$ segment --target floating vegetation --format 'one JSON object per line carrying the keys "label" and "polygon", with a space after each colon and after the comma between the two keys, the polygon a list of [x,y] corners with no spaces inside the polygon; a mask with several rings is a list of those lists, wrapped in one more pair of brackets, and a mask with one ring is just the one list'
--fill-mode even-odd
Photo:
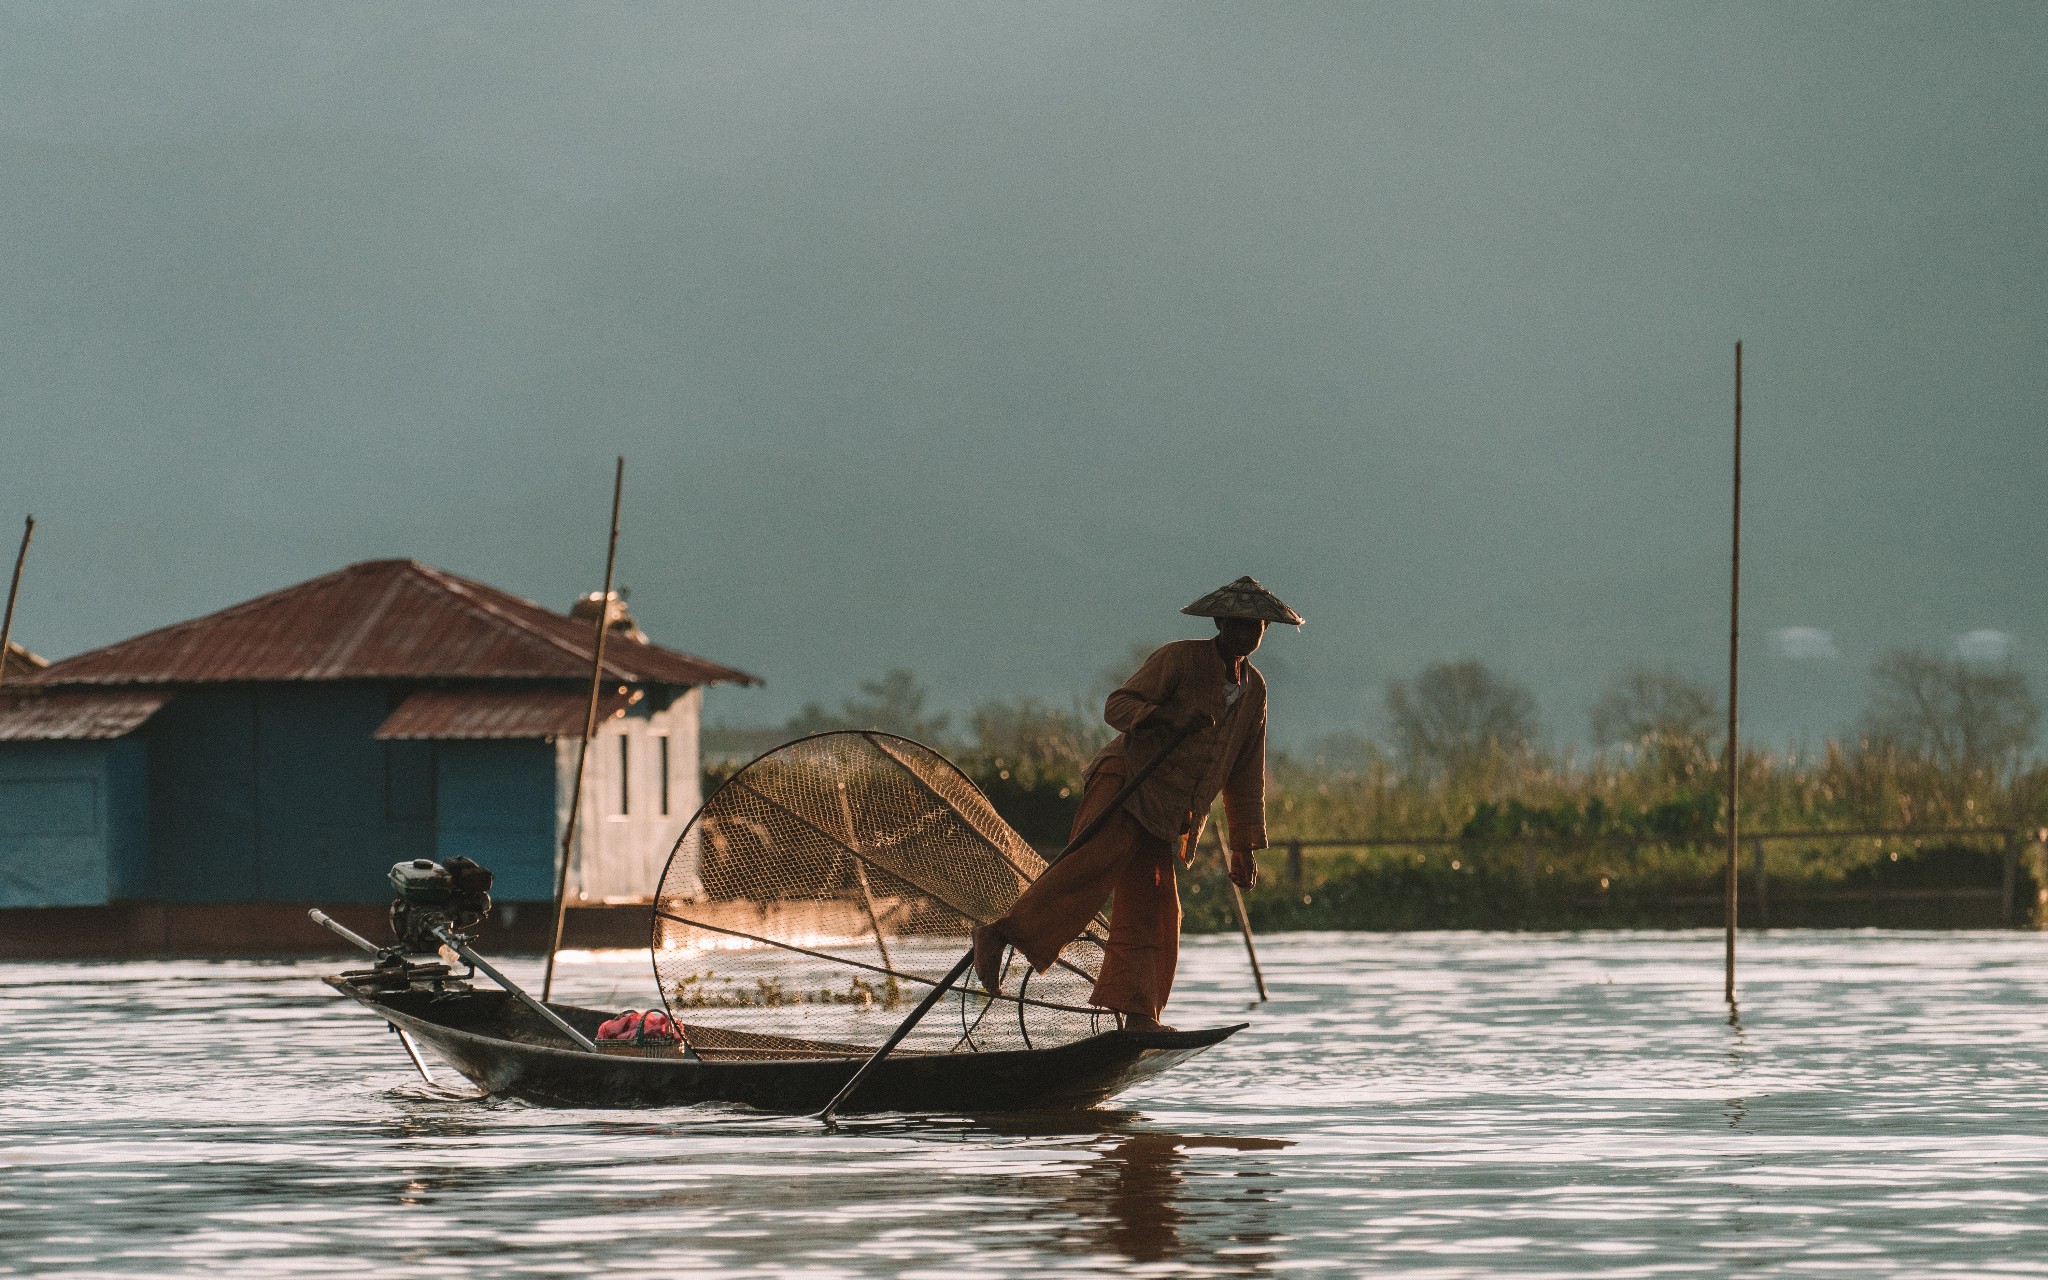
{"label": "floating vegetation", "polygon": [[750,986],[744,978],[730,978],[720,981],[713,971],[683,976],[673,987],[672,1008],[760,1008],[805,1005],[846,1005],[894,1009],[904,1002],[900,981],[892,975],[878,977],[877,981],[863,975],[855,975],[846,989],[823,987],[813,990],[792,989],[776,977],[754,977]]}

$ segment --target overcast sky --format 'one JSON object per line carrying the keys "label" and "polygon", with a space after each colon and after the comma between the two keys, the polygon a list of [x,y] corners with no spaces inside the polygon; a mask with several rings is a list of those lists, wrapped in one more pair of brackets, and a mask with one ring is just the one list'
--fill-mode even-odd
{"label": "overcast sky", "polygon": [[915,669],[947,707],[1026,692],[1062,701],[1137,643],[1202,633],[1175,608],[1242,572],[1261,578],[1310,619],[1262,650],[1282,741],[1381,726],[1383,683],[1438,659],[1474,655],[1533,688],[1552,735],[1580,739],[1599,686],[1629,663],[1672,664],[1718,687],[1724,682],[1731,345],[1746,340],[1745,722],[1757,737],[1820,737],[1854,717],[1871,660],[1901,644],[2014,657],[2047,694],[2048,4],[508,4],[0,3],[0,517],[40,521],[15,637],[57,658],[370,557],[411,556],[562,607],[600,578],[612,454],[629,459],[621,575],[656,639],[761,673],[766,689],[713,695],[712,717],[770,723],[895,664]]}

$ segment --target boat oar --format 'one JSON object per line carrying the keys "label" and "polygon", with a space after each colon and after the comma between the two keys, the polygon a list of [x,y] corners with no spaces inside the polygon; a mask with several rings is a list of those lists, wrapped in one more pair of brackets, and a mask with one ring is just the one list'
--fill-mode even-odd
{"label": "boat oar", "polygon": [[1231,893],[1242,938],[1246,948],[1259,999],[1263,1002],[1269,999],[1268,993],[1252,934],[1247,907],[1242,891],[1234,880],[1229,879],[1228,866],[1230,857],[1228,844],[1219,829],[1218,838],[1219,848],[1225,862],[1226,880]]}
{"label": "boat oar", "polygon": [[[974,950],[971,944],[966,953],[873,1054],[838,1091],[817,1117],[828,1124],[833,1122],[836,1111],[864,1080],[900,1043],[922,1019],[960,980],[973,963]],[[1168,755],[1197,731],[1199,725],[1191,724],[1176,733],[1168,743],[1115,794],[1110,804],[1078,833],[1061,852],[1048,862],[1048,867],[1092,840],[1123,807],[1126,802],[1163,762]]]}

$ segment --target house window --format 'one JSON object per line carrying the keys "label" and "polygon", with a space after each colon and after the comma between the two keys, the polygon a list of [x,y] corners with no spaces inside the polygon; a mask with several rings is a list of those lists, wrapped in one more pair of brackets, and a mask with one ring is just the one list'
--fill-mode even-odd
{"label": "house window", "polygon": [[630,814],[630,738],[622,733],[619,739],[619,777],[620,781],[619,800],[619,812],[622,816]]}
{"label": "house window", "polygon": [[666,735],[658,736],[659,750],[660,784],[660,813],[666,817],[670,812],[670,738]]}

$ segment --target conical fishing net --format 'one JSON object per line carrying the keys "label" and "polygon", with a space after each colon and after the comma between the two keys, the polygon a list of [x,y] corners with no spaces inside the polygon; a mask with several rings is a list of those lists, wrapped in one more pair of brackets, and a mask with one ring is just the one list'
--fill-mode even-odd
{"label": "conical fishing net", "polygon": [[[964,954],[973,924],[997,920],[1047,863],[998,816],[980,790],[950,762],[919,743],[875,731],[825,733],[787,744],[745,766],[707,801],[680,836],[664,872],[655,906],[652,946],[656,976],[668,1008],[698,1053],[769,1057],[865,1052],[879,1044]],[[1113,1028],[1115,1015],[1089,1003],[1107,929],[1099,920],[1042,976],[1010,952],[1001,995],[990,999],[971,974],[912,1033],[898,1052],[979,1052],[1049,1047]]]}

